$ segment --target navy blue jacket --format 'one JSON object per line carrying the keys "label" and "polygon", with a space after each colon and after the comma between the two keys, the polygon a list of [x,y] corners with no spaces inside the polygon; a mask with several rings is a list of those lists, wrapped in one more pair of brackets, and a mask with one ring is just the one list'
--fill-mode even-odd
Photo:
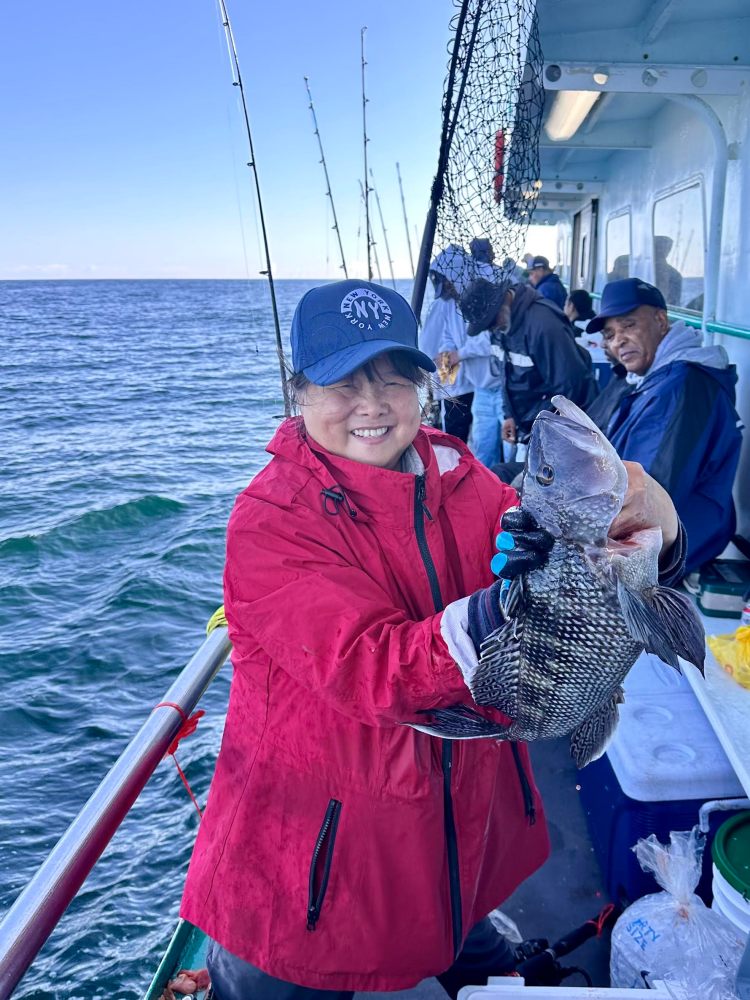
{"label": "navy blue jacket", "polygon": [[530,285],[517,285],[514,290],[510,328],[501,334],[492,333],[492,342],[500,345],[505,353],[505,409],[507,417],[513,417],[516,423],[520,441],[527,441],[535,417],[542,410],[551,408],[551,397],[556,394],[564,395],[585,409],[597,394],[598,389],[593,373],[590,353],[575,342],[575,330],[563,312],[550,301],[545,299]]}
{"label": "navy blue jacket", "polygon": [[687,532],[688,546],[686,571],[690,572],[720,554],[734,533],[736,525],[732,491],[741,445],[741,432],[735,406],[736,371],[733,366],[718,367],[677,358],[650,371],[635,390],[624,397],[607,430],[607,435],[622,459],[639,462],[669,493]]}
{"label": "navy blue jacket", "polygon": [[553,272],[544,277],[535,287],[541,296],[550,300],[563,309],[567,296],[567,291],[559,276]]}

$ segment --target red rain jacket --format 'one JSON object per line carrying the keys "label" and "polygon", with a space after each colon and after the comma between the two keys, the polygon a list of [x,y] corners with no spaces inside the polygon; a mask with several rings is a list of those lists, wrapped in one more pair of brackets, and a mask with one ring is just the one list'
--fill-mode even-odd
{"label": "red rain jacket", "polygon": [[[286,420],[268,447],[274,458],[238,499],[228,526],[225,605],[233,651],[234,673],[222,747],[188,874],[181,913],[228,950],[277,978],[314,988],[340,990],[397,990],[448,969],[472,926],[506,898],[548,855],[548,836],[525,747],[492,740],[447,742],[402,725],[432,707],[474,703],[440,633],[440,607],[493,582],[489,566],[499,516],[516,498],[454,438],[422,428],[413,442],[425,466],[424,477],[381,469],[332,456],[304,438],[299,420]],[[436,454],[456,465],[441,475]]]}

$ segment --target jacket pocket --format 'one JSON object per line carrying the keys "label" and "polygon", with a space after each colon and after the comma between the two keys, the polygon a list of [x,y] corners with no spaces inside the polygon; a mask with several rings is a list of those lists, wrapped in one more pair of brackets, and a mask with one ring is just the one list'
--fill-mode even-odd
{"label": "jacket pocket", "polygon": [[321,912],[327,889],[335,844],[336,835],[342,803],[335,799],[330,799],[322,824],[315,843],[310,867],[307,912],[307,929],[311,931],[315,929]]}

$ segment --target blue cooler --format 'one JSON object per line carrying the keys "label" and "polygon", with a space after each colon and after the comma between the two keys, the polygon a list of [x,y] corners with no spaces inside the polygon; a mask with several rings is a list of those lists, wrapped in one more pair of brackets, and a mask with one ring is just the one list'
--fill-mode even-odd
{"label": "blue cooler", "polygon": [[[653,876],[642,870],[632,849],[638,840],[653,833],[663,842],[667,842],[671,831],[689,830],[698,823],[699,808],[708,800],[744,796],[744,792],[701,707],[686,680],[655,657],[644,653],[625,680],[626,703],[620,706],[620,724],[606,754],[577,773],[581,797],[593,846],[611,899],[628,902],[660,889]],[[706,902],[711,900],[711,874],[710,851],[704,853],[703,875],[697,891]],[[714,814],[709,840],[729,814]]]}

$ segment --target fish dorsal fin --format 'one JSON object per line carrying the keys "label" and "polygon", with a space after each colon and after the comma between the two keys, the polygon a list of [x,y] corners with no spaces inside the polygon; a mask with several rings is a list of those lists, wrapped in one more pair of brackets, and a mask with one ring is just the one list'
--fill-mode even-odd
{"label": "fish dorsal fin", "polygon": [[565,396],[557,394],[551,397],[551,402],[561,415],[582,425],[589,428],[598,436],[602,436],[602,432],[586,413],[579,407]]}

